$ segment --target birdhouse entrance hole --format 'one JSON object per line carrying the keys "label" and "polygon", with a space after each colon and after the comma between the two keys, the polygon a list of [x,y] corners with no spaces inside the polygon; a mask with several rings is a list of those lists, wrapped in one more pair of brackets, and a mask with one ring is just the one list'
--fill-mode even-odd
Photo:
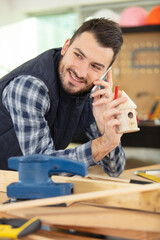
{"label": "birdhouse entrance hole", "polygon": [[129,112],[128,115],[129,118],[133,118],[133,113],[131,112]]}

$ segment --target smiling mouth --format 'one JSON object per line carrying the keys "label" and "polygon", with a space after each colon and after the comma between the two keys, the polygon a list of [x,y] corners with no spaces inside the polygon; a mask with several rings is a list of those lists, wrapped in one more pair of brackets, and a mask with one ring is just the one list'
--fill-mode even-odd
{"label": "smiling mouth", "polygon": [[85,81],[79,78],[70,70],[69,69],[69,73],[71,77],[71,82],[75,83],[76,84],[81,84],[85,83]]}

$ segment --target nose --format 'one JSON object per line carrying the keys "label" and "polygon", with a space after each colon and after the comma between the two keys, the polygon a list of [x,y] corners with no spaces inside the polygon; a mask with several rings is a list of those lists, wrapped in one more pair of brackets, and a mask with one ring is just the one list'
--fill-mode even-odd
{"label": "nose", "polygon": [[81,78],[85,78],[86,79],[88,74],[89,68],[88,64],[86,63],[84,64],[80,64],[76,72],[77,72],[78,77]]}

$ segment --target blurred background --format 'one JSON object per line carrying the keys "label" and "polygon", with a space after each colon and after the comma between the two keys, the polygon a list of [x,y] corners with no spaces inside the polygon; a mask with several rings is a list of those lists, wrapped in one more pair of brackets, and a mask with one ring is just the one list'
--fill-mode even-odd
{"label": "blurred background", "polygon": [[[122,143],[125,149],[127,160],[127,168],[160,163],[160,0],[141,0],[137,1],[129,0],[66,0],[0,0],[0,77],[1,77],[22,63],[36,56],[49,48],[61,47],[67,38],[71,37],[74,32],[84,21],[94,17],[104,17],[112,19],[119,23],[122,29],[124,40],[124,44],[120,53],[112,68],[114,82],[118,83],[120,89],[125,91],[137,106],[138,115],[137,115],[140,132],[124,134],[122,138]],[[76,143],[82,143],[86,141],[85,136],[82,135],[73,141]]]}

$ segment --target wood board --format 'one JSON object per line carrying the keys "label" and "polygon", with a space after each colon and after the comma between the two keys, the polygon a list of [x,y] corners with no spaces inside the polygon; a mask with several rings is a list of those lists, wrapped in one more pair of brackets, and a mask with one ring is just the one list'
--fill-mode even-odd
{"label": "wood board", "polygon": [[[160,193],[160,184],[158,183],[154,183],[156,184],[151,184],[143,186],[135,186],[131,187],[128,184],[129,188],[122,188],[107,190],[83,193],[76,194],[49,198],[32,200],[25,201],[12,203],[10,204],[0,205],[0,212],[2,211],[18,209],[25,208],[32,208],[38,206],[42,206],[60,204],[64,203],[68,205],[72,204],[76,202],[86,201],[99,203],[98,199],[100,199],[100,203],[102,204],[109,205],[107,206],[113,205],[117,207],[122,207],[126,208],[139,209],[150,211],[160,212],[160,203],[159,199]],[[112,203],[113,199],[114,201],[112,205]]]}
{"label": "wood board", "polygon": [[[85,206],[82,211],[81,207],[82,203],[76,203],[66,208],[44,207],[34,207],[26,209],[21,209],[21,211],[13,210],[12,211],[8,209],[8,212],[14,214],[18,216],[26,217],[37,216],[41,218],[43,222],[53,226],[70,229],[74,229],[78,231],[82,231],[100,234],[115,236],[130,239],[156,239],[154,240],[160,239],[160,215],[156,213],[119,209],[109,208],[105,207],[102,208],[90,206]],[[128,187],[133,188],[138,185],[133,184],[119,183],[115,183],[100,181],[89,180],[85,181],[85,179],[75,177],[71,179],[75,182],[74,183],[76,191],[84,192],[85,191],[89,191],[92,193],[94,189],[100,188],[101,191],[106,189],[111,190],[115,190],[117,191],[125,188],[127,191]],[[4,189],[3,195],[6,191],[6,187],[2,186],[2,180],[6,179],[6,186],[10,183],[18,180],[18,176],[17,172],[7,171],[2,176],[0,171],[0,186],[3,191]],[[143,198],[139,199],[137,191],[137,197],[139,206],[142,207],[141,203],[142,203]],[[149,194],[146,202],[152,200],[153,205],[157,198],[151,199]],[[62,182],[64,181],[64,177],[57,177],[56,181]],[[41,238],[30,238],[30,236],[26,240],[40,239]],[[49,239],[49,236],[44,236],[41,239]],[[134,200],[135,201],[132,197],[130,191],[130,201]],[[50,239],[62,239],[66,238],[53,238],[53,235]],[[126,179],[128,177],[128,173],[134,171],[127,171]],[[7,209],[5,212],[1,212],[0,214],[6,214]],[[144,196],[145,191],[142,191],[143,193],[141,197]],[[101,225],[97,227],[97,221]],[[81,218],[81,223],[77,220]],[[101,209],[100,211],[94,210],[96,209]],[[62,222],[63,218],[66,222]],[[66,182],[71,178],[65,180]],[[117,199],[119,198],[119,195],[117,195]],[[125,196],[123,194],[120,197]],[[95,204],[99,204],[96,201]],[[53,180],[55,181],[55,176]],[[158,200],[159,198],[157,194]],[[104,215],[101,213],[105,213]]]}
{"label": "wood board", "polygon": [[[160,184],[156,183],[147,185],[141,185],[124,183],[120,183],[112,182],[91,180],[78,177],[66,177],[54,176],[53,179],[56,182],[72,182],[74,185],[74,194],[69,196],[64,196],[51,198],[28,201],[24,204],[23,202],[17,203],[13,203],[12,205],[4,206],[6,205],[0,206],[0,211],[5,211],[6,208],[11,209],[19,209],[24,207],[24,205],[28,208],[37,206],[41,206],[49,204],[58,204],[62,203],[71,204],[75,202],[86,201],[107,206],[111,206],[118,207],[135,209],[151,211],[160,212],[160,203],[159,199],[160,191]],[[3,179],[7,179],[7,184],[14,179],[17,181],[18,176],[16,172],[6,171],[1,175],[1,179],[3,175]],[[8,178],[6,176],[9,174]],[[13,177],[11,178],[12,173]]]}
{"label": "wood board", "polygon": [[[108,182],[106,181],[101,182],[92,180],[89,180],[78,176],[70,177],[56,176],[52,176],[52,180],[55,182],[74,182],[74,192],[76,193],[87,192],[91,192],[97,190],[115,189],[117,188],[128,187],[128,185],[124,183],[117,183],[109,181]],[[0,170],[0,191],[5,192],[8,185],[14,182],[17,182],[18,180],[18,172],[12,171],[6,171]],[[84,186],[85,183],[85,188]]]}
{"label": "wood board", "polygon": [[18,180],[18,172],[14,171],[12,171],[0,170],[0,191],[2,192],[6,192],[6,189],[8,185],[14,182],[17,182]]}
{"label": "wood board", "polygon": [[[41,207],[29,209],[22,209],[19,211],[13,210],[9,212],[20,217],[30,218],[36,216],[41,219],[43,223],[52,226],[63,228],[68,228],[80,230],[85,232],[91,232],[99,234],[109,235],[121,237],[126,237],[130,239],[154,239],[153,236],[156,239],[160,238],[160,214],[140,211],[126,210],[110,208],[104,208],[89,206],[82,203],[77,203],[67,207]],[[152,236],[152,238],[147,237]]]}
{"label": "wood board", "polygon": [[[72,239],[77,240],[94,240],[96,239],[88,236],[86,236],[87,234],[83,235],[85,236],[78,235],[80,234],[72,235],[68,232],[70,231],[65,231],[65,232],[61,230],[61,231],[57,228],[54,230],[52,227],[51,231],[43,230],[39,230],[34,233],[28,235],[24,237],[23,236],[23,240],[68,240]],[[17,214],[15,215],[8,213],[0,213],[0,218],[17,218]],[[27,219],[24,215],[22,218],[26,218]],[[99,238],[95,238],[98,240],[98,239],[100,240]],[[42,223],[43,225],[43,222]]]}

